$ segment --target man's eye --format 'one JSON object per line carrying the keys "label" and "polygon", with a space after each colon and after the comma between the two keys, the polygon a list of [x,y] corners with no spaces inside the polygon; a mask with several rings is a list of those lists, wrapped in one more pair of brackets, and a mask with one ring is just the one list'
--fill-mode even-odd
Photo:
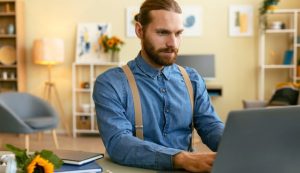
{"label": "man's eye", "polygon": [[169,33],[165,31],[158,31],[157,33],[160,35],[167,35]]}

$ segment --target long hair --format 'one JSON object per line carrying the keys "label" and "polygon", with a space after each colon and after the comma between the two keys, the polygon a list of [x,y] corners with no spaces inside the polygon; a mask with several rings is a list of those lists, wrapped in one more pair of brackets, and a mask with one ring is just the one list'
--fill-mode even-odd
{"label": "long hair", "polygon": [[182,11],[180,7],[176,1],[174,0],[145,0],[143,4],[141,5],[139,13],[135,16],[135,20],[140,23],[143,27],[148,25],[151,22],[150,11],[155,10],[165,10],[178,13],[182,13]]}

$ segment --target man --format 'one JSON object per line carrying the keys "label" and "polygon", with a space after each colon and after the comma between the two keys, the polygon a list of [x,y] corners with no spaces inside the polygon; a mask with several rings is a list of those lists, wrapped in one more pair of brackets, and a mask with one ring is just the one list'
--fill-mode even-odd
{"label": "man", "polygon": [[129,85],[128,80],[121,68],[113,68],[102,74],[98,77],[95,84],[93,96],[95,103],[100,134],[102,135],[104,144],[111,159],[116,162],[124,165],[154,169],[184,169],[193,172],[210,172],[215,155],[214,152],[209,153],[191,152],[190,142],[191,144],[192,121],[195,128],[205,144],[215,152],[223,131],[224,126],[215,112],[206,90],[204,81],[194,69],[185,67],[192,84],[194,93],[194,110],[192,111],[187,88],[182,76],[175,62],[183,30],[183,22],[181,16],[181,10],[177,3],[173,0],[146,0],[142,5],[138,14],[135,28],[137,36],[141,41],[141,50],[135,59],[129,62],[128,65],[134,76],[140,96],[144,139],[142,140],[136,137],[135,120],[135,113],[132,92]]}

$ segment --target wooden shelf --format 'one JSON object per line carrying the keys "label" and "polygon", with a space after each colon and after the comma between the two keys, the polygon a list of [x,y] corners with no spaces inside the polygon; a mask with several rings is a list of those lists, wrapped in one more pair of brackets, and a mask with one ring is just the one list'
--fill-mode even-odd
{"label": "wooden shelf", "polygon": [[[5,65],[0,63],[0,81],[1,83],[0,88],[0,92],[13,91],[20,91],[24,92],[26,89],[26,84],[25,80],[26,80],[25,62],[24,41],[24,32],[23,28],[24,20],[24,15],[23,10],[24,4],[24,0],[0,0],[0,24],[1,28],[0,41],[0,48],[7,45],[15,48],[16,58],[16,62],[12,65]],[[9,35],[7,31],[10,25],[13,25],[13,30],[10,30]],[[6,72],[8,79],[3,79],[2,75]],[[14,77],[15,75],[15,79],[9,77],[13,74]]]}

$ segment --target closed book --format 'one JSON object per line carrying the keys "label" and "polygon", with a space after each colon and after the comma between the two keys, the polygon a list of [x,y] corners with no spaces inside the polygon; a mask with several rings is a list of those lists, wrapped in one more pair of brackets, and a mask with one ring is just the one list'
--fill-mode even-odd
{"label": "closed book", "polygon": [[76,165],[68,164],[64,164],[58,169],[53,172],[55,173],[101,173],[102,171],[103,170],[101,166],[99,165],[94,161],[83,165]]}
{"label": "closed book", "polygon": [[98,159],[100,159],[104,157],[104,154],[100,153],[91,152],[81,151],[63,150],[58,150],[54,152],[64,163],[76,165],[81,165],[94,161]]}

